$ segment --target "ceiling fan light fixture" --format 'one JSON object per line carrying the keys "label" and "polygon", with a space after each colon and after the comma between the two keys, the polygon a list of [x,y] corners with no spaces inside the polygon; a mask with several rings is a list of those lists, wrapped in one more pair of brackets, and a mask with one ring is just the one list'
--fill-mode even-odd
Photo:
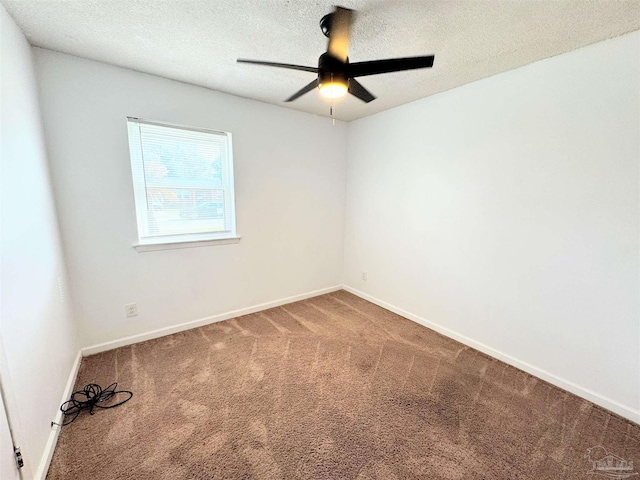
{"label": "ceiling fan light fixture", "polygon": [[335,81],[329,81],[331,82],[326,82],[320,85],[319,88],[321,95],[327,98],[333,99],[342,97],[346,95],[348,91],[348,87],[346,83]]}

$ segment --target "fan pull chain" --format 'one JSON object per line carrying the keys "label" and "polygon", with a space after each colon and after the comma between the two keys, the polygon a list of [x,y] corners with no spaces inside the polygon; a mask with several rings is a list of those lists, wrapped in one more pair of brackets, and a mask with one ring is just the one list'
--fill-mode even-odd
{"label": "fan pull chain", "polygon": [[335,101],[330,107],[330,115],[332,119],[332,125],[335,125]]}

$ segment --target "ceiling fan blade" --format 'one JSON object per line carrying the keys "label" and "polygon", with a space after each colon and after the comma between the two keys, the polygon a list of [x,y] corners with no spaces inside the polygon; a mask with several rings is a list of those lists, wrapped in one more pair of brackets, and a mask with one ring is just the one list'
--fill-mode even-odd
{"label": "ceiling fan blade", "polygon": [[280,63],[260,61],[259,60],[237,59],[237,63],[244,63],[275,67],[297,70],[310,72],[314,73],[318,73],[318,67],[312,67],[297,65]]}
{"label": "ceiling fan blade", "polygon": [[431,55],[430,56],[410,57],[371,61],[351,63],[348,66],[348,75],[350,78],[370,75],[425,68],[432,68],[435,56]]}
{"label": "ceiling fan blade", "polygon": [[287,99],[285,102],[290,102],[295,100],[301,96],[318,87],[319,83],[318,79],[314,80]]}
{"label": "ceiling fan blade", "polygon": [[342,7],[337,6],[331,17],[331,24],[329,34],[329,39],[327,52],[335,58],[345,63],[347,62],[351,26],[353,19],[353,11]]}
{"label": "ceiling fan blade", "polygon": [[348,91],[353,95],[366,103],[369,103],[377,98],[372,94],[364,87],[358,82],[354,78],[349,79],[349,84]]}

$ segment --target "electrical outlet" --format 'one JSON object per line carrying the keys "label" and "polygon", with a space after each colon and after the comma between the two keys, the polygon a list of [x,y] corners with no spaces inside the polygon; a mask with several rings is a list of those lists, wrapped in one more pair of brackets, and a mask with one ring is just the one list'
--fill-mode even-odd
{"label": "electrical outlet", "polygon": [[138,312],[137,310],[137,306],[136,302],[131,304],[127,304],[125,305],[125,309],[126,317],[132,317],[137,316]]}
{"label": "electrical outlet", "polygon": [[363,270],[361,277],[363,281],[367,281],[367,272],[364,272]]}

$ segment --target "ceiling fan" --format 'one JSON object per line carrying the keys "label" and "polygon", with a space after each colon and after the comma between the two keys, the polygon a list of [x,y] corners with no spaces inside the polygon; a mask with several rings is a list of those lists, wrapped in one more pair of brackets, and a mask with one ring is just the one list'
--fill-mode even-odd
{"label": "ceiling fan", "polygon": [[309,92],[315,88],[319,88],[321,94],[328,98],[338,98],[344,96],[347,92],[367,103],[377,98],[357,81],[356,77],[423,68],[432,68],[434,60],[434,55],[424,56],[399,58],[349,63],[348,52],[351,26],[353,19],[353,10],[337,6],[333,12],[324,16],[319,23],[323,34],[329,38],[327,51],[319,57],[318,67],[313,67],[281,63],[268,62],[256,60],[238,59],[237,62],[269,66],[304,71],[317,74],[317,78],[284,101],[290,102]]}

